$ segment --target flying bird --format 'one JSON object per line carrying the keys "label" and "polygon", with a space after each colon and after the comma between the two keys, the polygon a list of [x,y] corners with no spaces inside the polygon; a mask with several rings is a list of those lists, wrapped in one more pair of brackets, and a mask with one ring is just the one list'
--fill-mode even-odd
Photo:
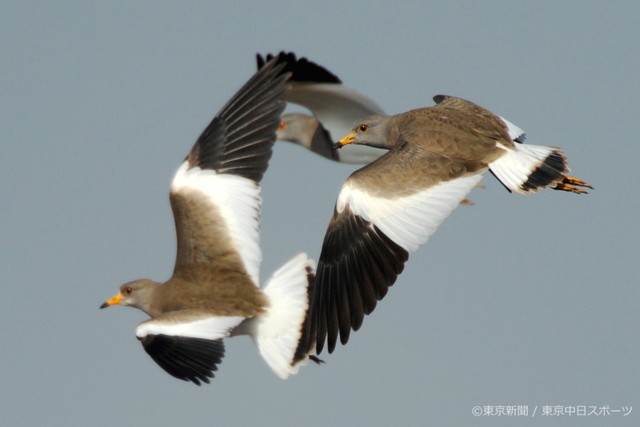
{"label": "flying bird", "polygon": [[[354,124],[363,118],[373,115],[384,115],[384,111],[373,99],[343,84],[340,78],[326,68],[303,57],[298,58],[295,53],[282,51],[278,55],[285,66],[285,70],[291,73],[290,81],[291,88],[286,97],[286,101],[305,107],[313,114],[296,112],[283,114],[277,133],[277,139],[295,143],[328,159],[344,163],[367,164],[388,152],[385,148],[363,145],[348,145],[342,151],[333,148],[338,139],[350,132]],[[502,118],[507,125],[514,142],[524,142],[525,132],[517,126]],[[264,56],[256,54],[258,70],[269,60],[273,59],[275,55],[269,54]]]}
{"label": "flying bird", "polygon": [[359,330],[365,316],[372,312],[402,271],[410,253],[423,244],[488,170],[512,193],[527,194],[546,188],[585,194],[579,187],[593,188],[584,181],[568,176],[567,157],[561,149],[520,143],[521,130],[488,110],[461,98],[440,95],[433,98],[437,105],[390,116],[376,115],[361,119],[347,136],[337,142],[336,147],[357,144],[389,150],[383,157],[352,173],[342,187],[324,238],[311,297],[308,322],[303,340],[319,354],[327,341],[328,353],[333,352],[339,336],[341,344],[347,344],[351,330]]}
{"label": "flying bird", "polygon": [[177,254],[172,278],[163,283],[145,279],[124,283],[114,297],[102,304],[101,308],[117,305],[136,307],[151,316],[136,327],[136,335],[149,355],[171,376],[198,384],[209,383],[224,355],[224,338],[247,334],[254,340],[261,355],[276,374],[282,378],[294,373],[310,358],[317,361],[310,352],[298,349],[308,307],[309,287],[312,283],[314,263],[304,253],[297,255],[275,272],[264,287],[259,287],[259,271],[262,255],[259,244],[260,182],[267,168],[281,114],[284,108],[289,76],[278,57],[266,63],[227,103],[200,136],[174,176],[170,189],[170,201],[174,217],[177,237]]}
{"label": "flying bird", "polygon": [[[384,114],[383,109],[371,98],[344,85],[337,76],[325,68],[303,57],[299,58],[293,53],[280,52],[279,56],[285,64],[285,70],[291,73],[291,89],[286,97],[287,101],[304,107],[312,112],[312,115],[298,112],[283,114],[277,134],[277,139],[298,144],[328,159],[345,163],[366,164],[380,157],[387,151],[367,146],[352,146],[339,151],[332,149],[334,143],[341,137],[349,132],[356,121],[374,114]],[[258,54],[257,59],[258,69],[275,56],[268,54],[264,57]]]}

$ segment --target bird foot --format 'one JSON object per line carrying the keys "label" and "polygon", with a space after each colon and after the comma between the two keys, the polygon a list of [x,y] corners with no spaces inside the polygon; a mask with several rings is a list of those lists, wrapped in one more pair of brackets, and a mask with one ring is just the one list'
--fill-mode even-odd
{"label": "bird foot", "polygon": [[564,177],[563,181],[557,184],[553,189],[571,192],[578,194],[587,194],[587,191],[578,188],[575,186],[586,187],[592,189],[595,187],[577,178],[571,177]]}

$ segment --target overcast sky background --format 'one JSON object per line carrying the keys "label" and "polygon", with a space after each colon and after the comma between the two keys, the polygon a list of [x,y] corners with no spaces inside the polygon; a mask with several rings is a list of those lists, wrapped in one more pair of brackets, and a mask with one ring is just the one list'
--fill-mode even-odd
{"label": "overcast sky background", "polygon": [[[277,1],[249,7],[241,2],[4,2],[0,5],[0,173],[2,189],[1,229],[0,398],[2,425],[112,426],[117,425],[314,425],[640,425],[639,351],[639,180],[640,2],[626,1],[500,2],[363,2],[354,7],[343,1]],[[287,48],[327,67],[351,87],[368,94],[391,114],[431,105],[431,96],[442,93],[471,99],[526,129],[529,143],[561,146],[567,152],[574,175],[597,187],[586,197],[548,190],[531,196],[510,195],[489,174],[470,196],[476,205],[458,207],[426,245],[412,255],[402,276],[347,345],[322,356],[327,364],[307,367],[285,382],[274,376],[247,337],[226,340],[227,354],[212,384],[200,387],[169,377],[148,357],[134,336],[134,327],[147,316],[131,308],[97,309],[125,281],[145,277],[166,281],[174,267],[175,237],[167,193],[171,177],[199,134],[233,93],[254,73],[256,52],[274,52]],[[316,260],[341,182],[356,168],[332,163],[288,143],[278,143],[263,185],[263,279],[296,253],[305,250]],[[633,407],[630,415],[542,418],[543,405]],[[473,417],[473,406],[528,405],[529,417]]]}

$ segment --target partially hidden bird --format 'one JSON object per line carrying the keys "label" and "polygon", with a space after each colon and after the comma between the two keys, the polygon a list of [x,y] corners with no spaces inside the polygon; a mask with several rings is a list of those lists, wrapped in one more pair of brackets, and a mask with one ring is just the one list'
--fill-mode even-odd
{"label": "partially hidden bird", "polygon": [[[304,57],[298,57],[295,53],[282,51],[277,55],[285,65],[285,70],[291,73],[290,81],[291,89],[285,97],[288,102],[304,107],[312,114],[297,112],[286,113],[281,116],[281,123],[276,133],[277,139],[297,144],[328,159],[342,163],[367,164],[386,153],[387,149],[382,147],[352,144],[341,150],[333,149],[335,142],[348,133],[356,122],[371,115],[385,115],[383,108],[372,98],[344,84],[338,76],[326,68]],[[515,142],[523,142],[526,133],[517,126],[501,117],[508,127]],[[256,54],[258,70],[269,60],[274,58],[274,54]]]}

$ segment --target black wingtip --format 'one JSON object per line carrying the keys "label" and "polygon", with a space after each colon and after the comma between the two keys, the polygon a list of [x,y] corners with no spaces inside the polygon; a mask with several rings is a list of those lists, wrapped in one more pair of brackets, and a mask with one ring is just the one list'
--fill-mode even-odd
{"label": "black wingtip", "polygon": [[203,383],[210,383],[210,378],[214,377],[213,371],[217,371],[217,364],[221,363],[225,351],[223,340],[211,340],[198,338],[162,335],[148,335],[143,338],[139,338],[145,350],[161,368],[174,377],[185,381],[189,381],[199,386]]}
{"label": "black wingtip", "polygon": [[284,70],[285,64],[275,60],[269,61],[244,84],[230,99],[201,134],[187,157],[190,167],[198,166],[203,169],[212,169],[220,173],[235,174],[255,181],[260,182],[268,166],[280,121],[280,117],[286,106],[285,98],[290,86],[288,82],[291,74]]}
{"label": "black wingtip", "polygon": [[[304,57],[297,58],[294,52],[290,52],[280,51],[279,56],[278,63],[284,63],[285,65],[283,72],[292,72],[291,81],[296,82],[319,83],[328,83],[341,84],[342,82],[337,76],[325,68],[311,61]],[[256,56],[258,69],[262,68],[264,64],[276,56],[268,54],[264,57],[258,53]]]}
{"label": "black wingtip", "polygon": [[357,331],[363,323],[363,318],[374,310],[378,301],[382,300],[403,269],[409,255],[408,251],[394,242],[378,228],[369,222],[346,209],[332,219],[326,233],[316,271],[316,278],[313,289],[306,333],[306,337],[312,337],[316,345],[315,352],[320,355],[326,343],[327,353],[333,353],[339,339],[342,346],[348,342],[350,331]]}

